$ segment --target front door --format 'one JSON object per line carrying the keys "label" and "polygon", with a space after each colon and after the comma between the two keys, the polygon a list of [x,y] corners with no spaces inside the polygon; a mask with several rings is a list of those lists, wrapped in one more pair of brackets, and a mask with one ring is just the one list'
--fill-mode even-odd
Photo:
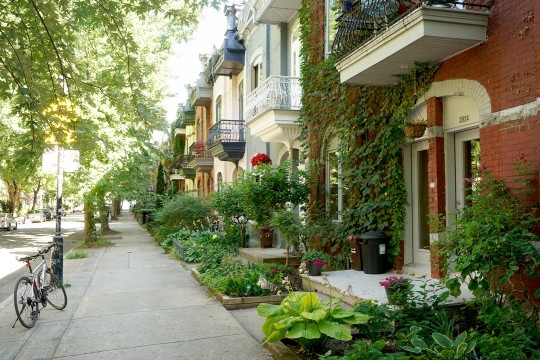
{"label": "front door", "polygon": [[454,204],[454,208],[452,212],[455,213],[464,207],[467,203],[467,198],[471,190],[469,186],[470,182],[465,181],[465,179],[470,179],[476,170],[480,165],[480,151],[479,128],[465,131],[454,133],[455,174],[454,181],[455,185]]}
{"label": "front door", "polygon": [[411,218],[412,244],[412,262],[418,264],[428,264],[430,259],[429,225],[428,221],[429,207],[429,188],[428,165],[429,161],[428,150],[428,141],[422,141],[411,145],[411,179],[409,187],[411,198]]}

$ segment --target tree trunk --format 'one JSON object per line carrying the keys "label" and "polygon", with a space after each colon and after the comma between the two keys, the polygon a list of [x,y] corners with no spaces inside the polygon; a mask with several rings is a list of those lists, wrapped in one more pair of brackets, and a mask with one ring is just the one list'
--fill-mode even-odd
{"label": "tree trunk", "polygon": [[35,210],[35,209],[37,202],[37,197],[41,188],[41,184],[42,180],[41,177],[38,181],[37,188],[33,190],[33,199],[32,206],[31,210]]}
{"label": "tree trunk", "polygon": [[7,182],[8,186],[8,195],[12,205],[12,209],[13,216],[17,216],[18,214],[19,209],[20,189],[16,181],[12,180],[11,180]]}
{"label": "tree trunk", "polygon": [[96,193],[97,201],[100,217],[100,222],[102,233],[106,231],[110,230],[109,221],[108,214],[109,216],[109,210],[106,205],[105,200],[105,193],[100,191]]}
{"label": "tree trunk", "polygon": [[96,230],[94,222],[94,207],[92,203],[86,200],[85,199],[84,208],[84,242],[87,244],[92,244],[97,240],[96,235]]}

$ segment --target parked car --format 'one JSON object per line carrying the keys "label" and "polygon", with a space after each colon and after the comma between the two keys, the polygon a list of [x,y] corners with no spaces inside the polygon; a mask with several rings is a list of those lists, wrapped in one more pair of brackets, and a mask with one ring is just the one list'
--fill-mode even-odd
{"label": "parked car", "polygon": [[22,215],[15,217],[15,219],[18,225],[19,224],[25,224],[26,220],[26,217]]}
{"label": "parked car", "polygon": [[15,219],[11,214],[7,213],[0,213],[0,228],[5,229],[8,231],[17,229],[17,223]]}
{"label": "parked car", "polygon": [[27,213],[27,219],[31,222],[43,222],[46,220],[44,212],[40,210],[32,210]]}
{"label": "parked car", "polygon": [[48,221],[53,219],[53,214],[51,210],[49,209],[43,209],[42,211],[45,217],[45,221],[46,220]]}

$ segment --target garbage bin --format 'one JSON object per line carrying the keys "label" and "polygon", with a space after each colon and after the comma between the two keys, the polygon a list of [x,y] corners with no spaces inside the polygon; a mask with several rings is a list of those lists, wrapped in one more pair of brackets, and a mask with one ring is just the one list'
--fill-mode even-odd
{"label": "garbage bin", "polygon": [[362,257],[360,243],[360,235],[352,235],[348,237],[350,243],[351,251],[351,268],[354,270],[362,271]]}
{"label": "garbage bin", "polygon": [[387,251],[387,247],[389,239],[384,233],[378,232],[367,232],[360,235],[360,239],[362,258],[363,271],[367,274],[384,274],[388,268]]}

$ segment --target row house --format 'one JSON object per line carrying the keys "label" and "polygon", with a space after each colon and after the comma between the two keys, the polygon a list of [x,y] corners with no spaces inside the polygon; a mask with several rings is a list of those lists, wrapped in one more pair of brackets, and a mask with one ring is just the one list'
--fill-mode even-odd
{"label": "row house", "polygon": [[[428,214],[455,214],[465,203],[467,188],[464,179],[470,177],[481,161],[511,188],[514,175],[513,164],[522,153],[538,167],[540,163],[540,130],[538,74],[538,37],[533,22],[534,15],[540,11],[540,2],[515,0],[433,1],[345,1],[338,16],[327,16],[337,22],[337,32],[327,32],[327,44],[331,45],[330,50],[339,59],[336,66],[343,84],[382,86],[394,84],[396,74],[406,74],[418,61],[441,65],[429,90],[418,102],[410,117],[427,118],[427,129],[421,137],[405,141],[403,156],[408,198],[406,226],[403,241],[404,270],[420,273],[424,270],[433,277],[442,276],[429,258],[434,234],[428,223]],[[538,203],[538,190],[534,196],[529,201]]]}
{"label": "row house", "polygon": [[[184,147],[183,154],[177,158],[171,180],[177,181],[179,192],[192,192],[205,197],[212,191],[219,191],[220,183],[231,183],[240,171],[251,170],[250,160],[257,153],[267,153],[275,164],[280,164],[290,159],[298,161],[300,152],[298,116],[301,104],[299,23],[297,13],[300,1],[284,14],[274,8],[271,1],[248,1],[239,12],[234,5],[225,6],[227,25],[222,46],[209,55],[200,55],[201,69],[197,82],[188,87],[189,97],[179,114],[175,136],[183,139]],[[275,243],[280,243],[276,235]]]}

